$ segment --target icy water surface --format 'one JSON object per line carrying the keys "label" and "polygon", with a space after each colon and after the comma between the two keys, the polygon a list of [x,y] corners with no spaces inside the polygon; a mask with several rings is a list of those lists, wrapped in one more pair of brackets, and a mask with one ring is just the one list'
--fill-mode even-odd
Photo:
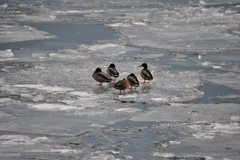
{"label": "icy water surface", "polygon": [[[221,0],[202,0],[178,1],[154,0],[142,1],[138,0],[124,1],[102,0],[98,1],[76,0],[64,1],[60,0],[20,1],[0,1],[0,137],[0,159],[9,160],[59,159],[104,160],[137,160],[141,159],[152,160],[178,159],[195,160],[240,160],[240,51],[240,32],[239,28],[240,16],[240,2],[233,0],[229,1]],[[109,63],[114,63],[120,73],[118,80],[125,78],[131,73],[135,73],[141,82],[140,72],[142,68],[137,67],[145,62],[153,72],[154,78],[149,84],[141,83],[137,90],[128,90],[122,95],[113,87],[115,82],[101,86],[96,86],[97,82],[91,77],[93,72],[98,66],[105,72]]]}

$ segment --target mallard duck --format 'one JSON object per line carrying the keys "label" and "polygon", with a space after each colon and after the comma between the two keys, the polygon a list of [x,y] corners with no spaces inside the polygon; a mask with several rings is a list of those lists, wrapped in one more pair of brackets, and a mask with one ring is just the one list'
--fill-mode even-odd
{"label": "mallard duck", "polygon": [[[145,67],[141,70],[140,74],[141,76],[144,80],[143,84],[144,83],[148,83],[150,82],[148,81],[153,79],[152,73],[148,70],[148,67],[146,63],[144,63],[141,65],[137,67]],[[147,82],[144,81],[147,80]]]}
{"label": "mallard duck", "polygon": [[115,89],[119,89],[120,90],[120,94],[123,92],[121,92],[123,89],[125,94],[125,90],[128,88],[129,88],[130,85],[128,81],[124,78],[123,80],[119,80],[114,86]]}
{"label": "mallard duck", "polygon": [[115,67],[115,64],[111,63],[113,64],[110,64],[107,70],[107,72],[110,77],[114,77],[116,79],[112,79],[115,81],[118,76],[119,78],[119,73]]}
{"label": "mallard duck", "polygon": [[136,89],[136,87],[140,86],[139,85],[139,82],[136,76],[134,75],[136,74],[131,73],[131,74],[127,76],[127,81],[130,83],[131,87],[130,89],[132,89],[133,85],[135,88],[134,89]]}
{"label": "mallard duck", "polygon": [[104,82],[108,82],[108,83],[112,81],[111,77],[105,73],[103,72],[102,71],[100,68],[96,68],[96,69],[93,74],[92,76],[95,80],[99,82],[100,83],[96,85],[98,86],[102,86],[103,81]]}

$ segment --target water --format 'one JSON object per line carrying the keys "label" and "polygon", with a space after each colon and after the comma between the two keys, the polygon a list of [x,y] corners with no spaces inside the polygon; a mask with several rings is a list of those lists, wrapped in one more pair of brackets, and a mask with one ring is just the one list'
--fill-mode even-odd
{"label": "water", "polygon": [[[219,0],[200,1],[196,0],[188,1],[157,1],[153,0],[145,1],[83,1],[79,2],[74,0],[69,1],[54,0],[50,1],[33,1],[15,2],[1,1],[0,52],[0,157],[7,160],[14,159],[18,160],[29,159],[129,159],[137,160],[142,159],[225,159],[239,160],[240,111],[239,107],[240,100],[239,45],[240,41],[239,32],[239,2]],[[137,67],[143,63],[147,63],[150,69],[154,71],[154,79],[148,84],[142,84],[135,90],[128,90],[125,94],[119,95],[119,91],[113,88],[115,82],[101,86],[96,86],[97,82],[91,77],[93,72],[98,66],[105,72],[110,63],[114,63],[120,74],[118,80],[125,78],[131,73],[135,73],[140,81],[144,82],[139,74],[142,68]]]}
{"label": "water", "polygon": [[43,30],[47,32],[51,35],[57,35],[57,37],[52,39],[47,39],[31,41],[14,42],[4,43],[0,46],[2,50],[8,49],[12,46],[16,47],[12,49],[17,49],[24,48],[22,49],[43,50],[47,50],[56,51],[61,49],[72,48],[76,48],[80,44],[90,44],[98,40],[105,40],[105,39],[109,40],[118,38],[117,33],[117,32],[111,29],[107,28],[102,25],[82,25],[76,22],[47,22],[43,23],[20,23],[21,25],[30,26],[35,28],[38,30]]}

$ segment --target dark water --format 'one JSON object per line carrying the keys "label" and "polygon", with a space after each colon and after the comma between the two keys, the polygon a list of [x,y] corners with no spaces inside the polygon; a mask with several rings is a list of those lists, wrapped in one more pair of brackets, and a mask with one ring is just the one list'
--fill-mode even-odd
{"label": "dark water", "polygon": [[119,34],[114,30],[104,26],[105,25],[94,25],[88,24],[84,25],[77,22],[48,22],[44,23],[19,23],[22,25],[28,25],[32,27],[35,27],[36,29],[48,32],[51,35],[55,35],[58,37],[53,39],[48,39],[29,41],[18,42],[4,43],[0,44],[0,48],[1,50],[10,49],[25,49],[40,50],[44,51],[48,50],[55,51],[69,48],[74,49],[78,47],[78,45],[85,44],[91,44],[98,40],[107,40],[116,39],[120,36],[116,35]]}

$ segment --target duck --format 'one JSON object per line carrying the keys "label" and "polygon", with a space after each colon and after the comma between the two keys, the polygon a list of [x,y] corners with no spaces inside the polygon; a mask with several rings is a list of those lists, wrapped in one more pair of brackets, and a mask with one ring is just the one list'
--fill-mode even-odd
{"label": "duck", "polygon": [[[144,63],[141,65],[137,67],[145,67],[141,70],[140,74],[141,76],[144,80],[143,84],[144,83],[149,83],[149,81],[153,79],[153,75],[152,74],[148,68],[148,65],[145,63]],[[147,80],[147,82],[144,81]]]}
{"label": "duck", "polygon": [[115,81],[118,76],[119,78],[119,73],[115,67],[115,64],[111,63],[108,67],[107,72],[110,77],[114,77],[113,81]]}
{"label": "duck", "polygon": [[123,80],[119,80],[114,86],[115,89],[119,89],[120,91],[120,95],[122,92],[121,91],[123,90],[125,94],[125,90],[129,88],[130,84],[124,77]]}
{"label": "duck", "polygon": [[135,88],[134,89],[136,89],[136,87],[140,86],[139,85],[139,82],[137,78],[134,73],[131,73],[131,74],[127,76],[127,80],[130,84],[131,88],[129,89],[133,89],[132,87],[134,86]]}
{"label": "duck", "polygon": [[109,83],[112,81],[111,77],[104,72],[102,72],[101,68],[96,68],[96,69],[93,74],[92,76],[93,78],[94,79],[100,83],[98,84],[96,85],[98,86],[102,86],[102,83],[106,82]]}

